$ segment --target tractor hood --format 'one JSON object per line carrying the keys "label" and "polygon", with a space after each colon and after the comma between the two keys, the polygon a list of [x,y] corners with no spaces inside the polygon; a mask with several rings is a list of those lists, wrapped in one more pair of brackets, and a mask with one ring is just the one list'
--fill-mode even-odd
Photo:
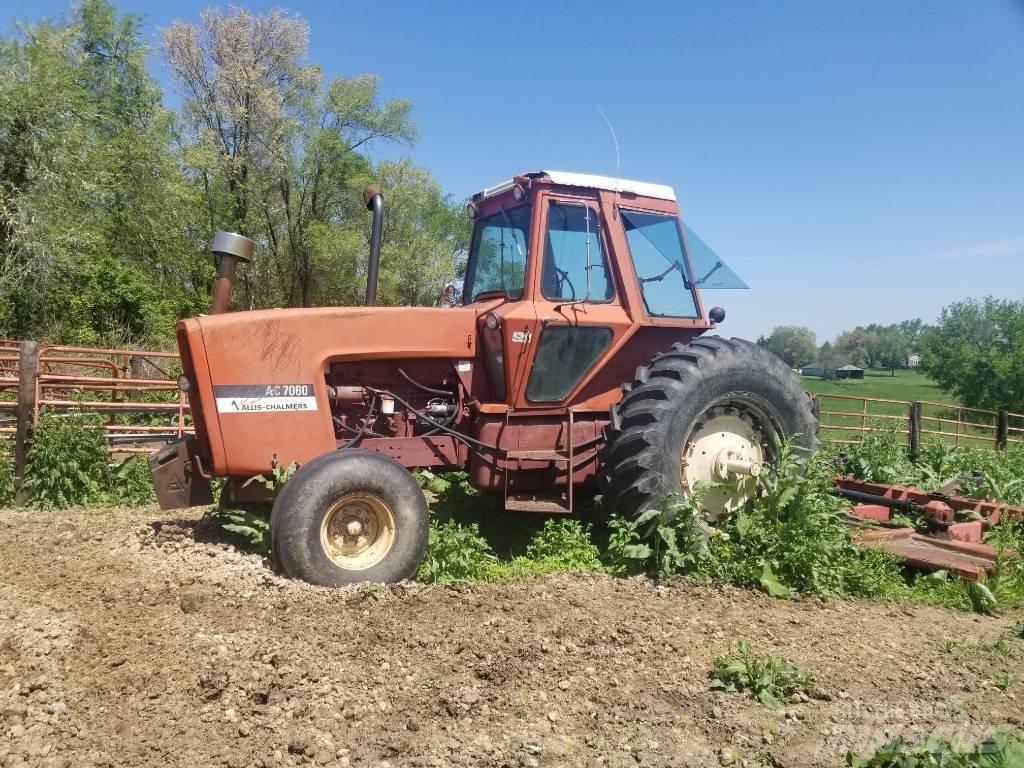
{"label": "tractor hood", "polygon": [[[302,463],[336,447],[325,380],[325,366],[339,360],[428,358],[473,359],[477,351],[476,319],[481,308],[347,307],[251,311],[190,318],[179,323],[177,333],[184,371],[190,380],[190,400],[198,438],[208,450],[214,474],[254,474],[268,469],[275,453],[278,461]],[[230,453],[225,453],[225,441],[230,441]]]}

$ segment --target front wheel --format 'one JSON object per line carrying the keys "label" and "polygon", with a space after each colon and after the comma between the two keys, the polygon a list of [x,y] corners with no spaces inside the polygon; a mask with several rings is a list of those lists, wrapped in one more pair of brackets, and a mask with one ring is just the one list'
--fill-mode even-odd
{"label": "front wheel", "polygon": [[426,550],[429,532],[428,510],[423,493],[410,473],[390,458],[369,451],[354,449],[323,455],[301,467],[285,485],[276,498],[271,515],[271,539],[275,561],[288,576],[323,586],[339,586],[362,582],[396,582],[414,575]]}
{"label": "front wheel", "polygon": [[649,366],[638,368],[634,383],[625,385],[623,400],[613,408],[603,471],[605,499],[610,508],[633,516],[662,505],[672,496],[687,496],[701,487],[699,512],[706,521],[715,523],[737,512],[757,491],[756,477],[764,464],[774,462],[783,441],[793,438],[807,454],[817,448],[817,421],[799,378],[775,354],[744,340],[710,337],[673,345],[671,351],[657,355]]}

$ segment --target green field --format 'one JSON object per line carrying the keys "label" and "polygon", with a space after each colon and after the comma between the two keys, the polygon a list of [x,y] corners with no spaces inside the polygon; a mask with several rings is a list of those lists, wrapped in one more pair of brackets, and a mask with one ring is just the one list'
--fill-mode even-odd
{"label": "green field", "polygon": [[827,380],[817,377],[801,377],[805,387],[813,394],[825,394],[888,399],[906,401],[923,401],[955,405],[957,402],[956,398],[940,389],[935,383],[922,374],[912,370],[897,371],[893,377],[888,371],[880,371],[866,370],[864,380]]}

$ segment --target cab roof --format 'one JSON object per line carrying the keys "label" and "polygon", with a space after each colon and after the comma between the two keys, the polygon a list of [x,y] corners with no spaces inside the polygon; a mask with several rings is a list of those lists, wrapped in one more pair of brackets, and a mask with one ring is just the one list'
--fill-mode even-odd
{"label": "cab roof", "polygon": [[[574,187],[588,188],[630,193],[640,196],[676,201],[675,191],[669,186],[644,182],[596,175],[559,171],[538,171],[521,174],[526,177],[549,181],[553,184]],[[505,192],[513,186],[515,179],[511,179],[485,189],[473,196],[473,200],[480,201]]]}

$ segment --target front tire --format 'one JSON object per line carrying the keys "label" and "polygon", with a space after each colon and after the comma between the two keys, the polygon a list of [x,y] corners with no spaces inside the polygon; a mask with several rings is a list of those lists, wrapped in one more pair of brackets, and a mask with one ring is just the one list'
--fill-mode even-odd
{"label": "front tire", "polygon": [[426,550],[429,533],[429,517],[425,497],[413,476],[394,460],[374,452],[354,449],[323,455],[301,467],[284,486],[276,498],[271,515],[271,540],[275,561],[288,576],[323,586],[340,586],[363,582],[390,583],[414,576]]}
{"label": "front tire", "polygon": [[687,344],[675,343],[670,352],[656,355],[650,366],[638,367],[633,384],[624,385],[624,399],[612,408],[602,479],[607,507],[630,516],[661,506],[672,496],[687,497],[698,483],[706,485],[699,512],[706,521],[714,523],[735,513],[756,491],[756,476],[763,464],[773,462],[783,441],[794,438],[798,447],[809,454],[818,448],[816,419],[799,378],[779,358],[759,346],[743,340],[706,337]]}

